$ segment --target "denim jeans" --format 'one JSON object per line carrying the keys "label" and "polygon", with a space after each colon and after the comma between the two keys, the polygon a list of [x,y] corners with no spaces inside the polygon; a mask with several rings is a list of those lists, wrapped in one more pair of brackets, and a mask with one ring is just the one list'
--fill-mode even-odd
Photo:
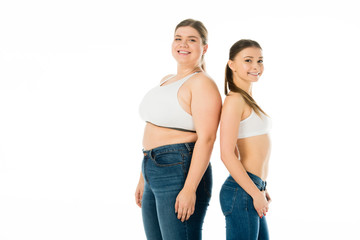
{"label": "denim jeans", "polygon": [[[269,236],[267,224],[265,215],[261,219],[259,216],[253,205],[252,197],[242,188],[238,184],[230,175],[224,183],[220,191],[220,202],[223,213],[225,215],[226,225],[226,240],[265,240],[269,239]],[[265,190],[266,184],[262,179],[255,175],[248,172],[249,176],[255,184],[261,191]]]}
{"label": "denim jeans", "polygon": [[182,143],[163,146],[147,151],[143,151],[144,155],[142,166],[142,171],[145,181],[145,185],[142,200],[142,210],[143,222],[146,236],[148,240],[197,240],[202,238],[201,232],[204,219],[211,195],[212,183],[212,173],[210,164],[198,186],[196,193],[195,213],[190,216],[189,220],[182,222],[178,219],[175,210],[175,203],[177,195],[183,188],[189,168],[195,143]]}

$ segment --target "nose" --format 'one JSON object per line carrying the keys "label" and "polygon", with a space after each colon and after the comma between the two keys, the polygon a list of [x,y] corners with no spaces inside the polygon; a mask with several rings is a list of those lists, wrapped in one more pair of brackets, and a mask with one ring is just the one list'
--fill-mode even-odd
{"label": "nose", "polygon": [[254,70],[259,70],[260,68],[260,64],[258,62],[254,62],[252,66]]}
{"label": "nose", "polygon": [[182,40],[180,44],[181,47],[188,47],[187,42],[186,40]]}

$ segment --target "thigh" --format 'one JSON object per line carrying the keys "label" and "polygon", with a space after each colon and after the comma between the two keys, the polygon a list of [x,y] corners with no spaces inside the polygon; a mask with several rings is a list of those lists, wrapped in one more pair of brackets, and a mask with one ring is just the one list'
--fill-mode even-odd
{"label": "thigh", "polygon": [[174,191],[172,192],[164,192],[157,194],[156,198],[156,202],[158,206],[157,210],[157,214],[159,219],[159,223],[163,239],[166,240],[180,240],[187,239],[187,222],[182,222],[177,218],[177,214],[175,212],[175,204],[176,198],[178,194],[178,191]]}
{"label": "thigh", "polygon": [[196,201],[194,214],[191,216],[187,222],[187,229],[188,239],[194,240],[198,240],[202,239],[202,228],[209,203],[211,198],[212,184],[212,171],[210,163],[209,166],[203,176],[198,186],[196,194]]}
{"label": "thigh", "polygon": [[151,155],[150,160],[147,165],[146,174],[149,184],[154,194],[156,209],[156,215],[158,219],[159,226],[163,240],[175,239],[174,240],[186,239],[186,225],[179,220],[175,212],[175,202],[178,194],[184,186],[186,172],[184,168],[185,163],[184,156],[180,151],[170,151],[157,154]]}
{"label": "thigh", "polygon": [[222,211],[225,217],[226,225],[226,239],[229,240],[248,239],[249,234],[248,227],[248,220],[246,208],[246,205],[242,198],[242,194],[239,192],[239,188],[230,186],[225,183],[222,187],[220,191],[220,202]]}
{"label": "thigh", "polygon": [[188,221],[182,222],[177,218],[177,214],[175,212],[175,206],[176,198],[179,192],[175,190],[173,191],[163,191],[156,194],[156,203],[159,207],[157,209],[157,214],[159,219],[159,223],[163,239],[166,240],[202,240],[202,228],[207,209],[209,204],[211,190],[207,188],[211,185],[211,170],[202,177],[207,179],[207,182],[204,178],[199,185],[197,191],[197,197],[196,201],[194,214],[190,217]]}
{"label": "thigh", "polygon": [[269,233],[267,223],[265,215],[261,220],[260,218],[260,222],[259,235],[258,240],[269,240]]}
{"label": "thigh", "polygon": [[155,197],[147,182],[145,182],[144,190],[142,200],[142,206],[141,208],[142,212],[142,216],[144,228],[147,239],[152,240],[162,240],[162,237],[159,223],[157,213],[157,209]]}
{"label": "thigh", "polygon": [[258,217],[253,205],[251,196],[246,193],[240,186],[235,187],[234,183],[229,183],[225,182],[220,192],[220,200],[222,211],[225,216],[226,224],[226,240],[258,240],[259,222],[260,218]]}
{"label": "thigh", "polygon": [[182,222],[177,218],[177,214],[175,212],[175,204],[178,193],[181,191],[184,185],[190,165],[191,157],[192,157],[191,153],[185,152],[178,153],[174,152],[158,155],[152,158],[153,162],[152,171],[153,174],[149,174],[149,182],[154,192],[157,208],[157,214],[162,236],[164,240],[180,240],[189,239],[194,240],[201,239],[201,234],[203,222],[210,199],[211,195],[212,181],[212,176],[211,167],[210,164],[198,186],[196,194],[196,201],[194,214],[190,218],[188,221]]}

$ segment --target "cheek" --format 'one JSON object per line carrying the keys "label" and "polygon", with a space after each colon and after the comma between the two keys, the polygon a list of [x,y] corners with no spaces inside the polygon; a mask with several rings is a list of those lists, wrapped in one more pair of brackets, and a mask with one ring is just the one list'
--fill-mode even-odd
{"label": "cheek", "polygon": [[239,72],[243,74],[247,74],[248,70],[249,70],[249,66],[246,64],[242,64],[240,65],[239,66]]}
{"label": "cheek", "polygon": [[173,42],[171,48],[171,49],[173,53],[173,54],[177,52],[177,50],[178,44],[175,42]]}
{"label": "cheek", "polygon": [[190,47],[193,53],[197,53],[201,54],[203,51],[203,49],[198,45],[193,45]]}

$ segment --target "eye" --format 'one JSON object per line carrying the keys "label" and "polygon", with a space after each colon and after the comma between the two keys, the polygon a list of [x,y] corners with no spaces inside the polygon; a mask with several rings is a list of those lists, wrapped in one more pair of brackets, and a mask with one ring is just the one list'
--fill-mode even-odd
{"label": "eye", "polygon": [[175,38],[174,41],[181,41],[181,38]]}
{"label": "eye", "polygon": [[259,60],[258,63],[263,63],[263,60]]}
{"label": "eye", "polygon": [[192,42],[196,42],[196,40],[195,39],[191,39],[188,41]]}
{"label": "eye", "polygon": [[249,62],[250,64],[251,60],[252,59],[245,59],[245,62]]}

